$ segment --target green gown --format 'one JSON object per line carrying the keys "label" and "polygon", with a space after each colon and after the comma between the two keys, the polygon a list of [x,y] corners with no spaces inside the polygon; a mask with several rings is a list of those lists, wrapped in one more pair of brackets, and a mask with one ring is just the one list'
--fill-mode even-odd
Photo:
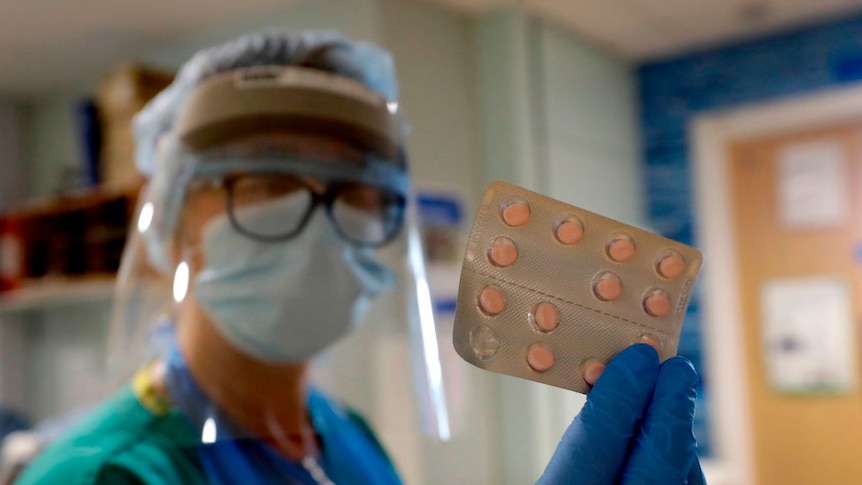
{"label": "green gown", "polygon": [[[146,377],[148,373],[140,372],[131,386],[126,386],[53,444],[26,468],[16,485],[161,485],[175,484],[194,485],[208,483],[197,449],[201,441],[187,419],[158,395]],[[366,423],[358,414],[348,411],[348,419],[364,431],[370,445],[385,457],[385,452]]]}

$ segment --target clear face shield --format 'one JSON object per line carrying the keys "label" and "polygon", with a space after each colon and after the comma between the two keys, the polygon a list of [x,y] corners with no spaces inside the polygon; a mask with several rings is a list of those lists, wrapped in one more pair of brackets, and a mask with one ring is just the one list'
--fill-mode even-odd
{"label": "clear face shield", "polygon": [[[146,410],[165,419],[176,419],[182,430],[176,445],[194,447],[200,453],[204,471],[223,475],[245,470],[243,477],[293,478],[297,483],[310,476],[319,483],[337,480],[344,468],[366,474],[371,483],[386,483],[384,476],[391,467],[370,432],[366,418],[392,449],[399,439],[387,440],[385,428],[393,402],[416,410],[408,421],[436,439],[449,439],[449,419],[443,390],[443,376],[413,194],[399,147],[397,123],[383,100],[355,82],[298,67],[249,69],[221,74],[199,85],[180,117],[176,128],[159,147],[158,166],[142,196],[119,274],[111,334],[111,370],[117,383],[131,381],[136,396]],[[401,429],[390,429],[392,437],[403,434]]]}

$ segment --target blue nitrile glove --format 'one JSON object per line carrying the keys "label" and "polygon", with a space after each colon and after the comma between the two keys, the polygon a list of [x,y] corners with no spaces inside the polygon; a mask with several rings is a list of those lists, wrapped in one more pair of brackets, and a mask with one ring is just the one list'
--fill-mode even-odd
{"label": "blue nitrile glove", "polygon": [[647,344],[638,344],[627,348],[611,361],[588,396],[583,409],[566,431],[538,485],[614,485],[619,484],[704,485],[705,481],[696,453],[696,442],[692,433],[692,426],[698,376],[691,363],[683,357],[674,357],[660,364],[655,350]]}

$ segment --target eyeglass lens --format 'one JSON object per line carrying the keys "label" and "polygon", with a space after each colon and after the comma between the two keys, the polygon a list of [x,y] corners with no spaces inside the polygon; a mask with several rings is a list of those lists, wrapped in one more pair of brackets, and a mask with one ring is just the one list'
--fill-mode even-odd
{"label": "eyeglass lens", "polygon": [[252,237],[267,240],[279,240],[288,239],[299,233],[317,205],[325,205],[330,220],[339,234],[350,242],[362,245],[378,245],[390,239],[400,226],[403,213],[403,199],[396,194],[382,188],[356,183],[343,183],[330,185],[324,193],[316,192],[309,183],[296,176],[281,174],[244,174],[231,179],[228,184],[230,218],[238,230]]}

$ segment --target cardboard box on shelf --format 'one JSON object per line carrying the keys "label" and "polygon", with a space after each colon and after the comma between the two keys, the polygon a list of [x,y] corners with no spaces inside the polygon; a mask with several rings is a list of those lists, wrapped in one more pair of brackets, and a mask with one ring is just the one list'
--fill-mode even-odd
{"label": "cardboard box on shelf", "polygon": [[127,117],[140,109],[153,97],[170,84],[173,79],[173,74],[157,70],[135,63],[123,63],[112,68],[102,77],[97,96],[100,108],[105,114],[112,116]]}
{"label": "cardboard box on shelf", "polygon": [[125,186],[133,183],[140,178],[134,163],[134,141],[131,126],[131,120],[124,123],[116,122],[103,124],[103,132],[101,154],[100,171],[103,184]]}
{"label": "cardboard box on shelf", "polygon": [[97,97],[102,133],[102,145],[100,157],[100,170],[102,183],[113,185],[127,185],[140,179],[134,164],[134,141],[132,131],[132,121],[135,115],[152,98],[171,83],[174,76],[170,73],[156,70],[134,63],[123,63],[110,70],[103,76],[98,91]]}

